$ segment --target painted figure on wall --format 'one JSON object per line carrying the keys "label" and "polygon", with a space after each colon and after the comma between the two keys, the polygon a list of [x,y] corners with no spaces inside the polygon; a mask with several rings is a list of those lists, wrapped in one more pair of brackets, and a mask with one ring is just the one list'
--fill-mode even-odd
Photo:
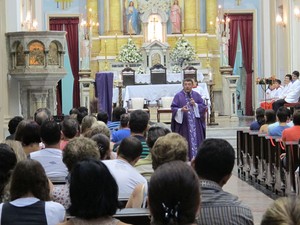
{"label": "painted figure on wall", "polygon": [[170,19],[172,24],[172,33],[181,33],[181,9],[179,5],[179,1],[178,0],[174,0],[173,5],[171,7]]}
{"label": "painted figure on wall", "polygon": [[136,9],[133,1],[131,1],[130,0],[129,5],[126,11],[127,27],[127,33],[130,34],[139,34],[139,14],[137,9]]}

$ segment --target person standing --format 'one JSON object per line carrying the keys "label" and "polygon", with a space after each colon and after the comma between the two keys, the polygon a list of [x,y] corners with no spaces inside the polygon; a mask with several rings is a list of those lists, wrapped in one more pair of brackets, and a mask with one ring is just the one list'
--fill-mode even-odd
{"label": "person standing", "polygon": [[194,158],[197,154],[197,150],[199,146],[205,138],[206,128],[205,119],[205,115],[207,108],[200,94],[192,90],[193,84],[193,80],[189,78],[183,79],[183,90],[176,94],[171,105],[172,115],[171,124],[171,128],[172,132],[178,133],[187,139],[189,146],[189,151],[188,155],[190,160]]}

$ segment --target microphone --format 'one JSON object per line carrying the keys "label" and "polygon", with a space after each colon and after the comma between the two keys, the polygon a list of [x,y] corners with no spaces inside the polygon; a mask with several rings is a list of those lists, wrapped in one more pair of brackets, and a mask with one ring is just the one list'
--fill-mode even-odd
{"label": "microphone", "polygon": [[188,92],[187,93],[188,98],[191,98],[191,94],[192,93]]}

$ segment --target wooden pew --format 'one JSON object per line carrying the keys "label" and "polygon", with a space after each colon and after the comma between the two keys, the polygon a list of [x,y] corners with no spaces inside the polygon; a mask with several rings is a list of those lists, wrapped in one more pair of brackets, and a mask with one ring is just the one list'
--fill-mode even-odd
{"label": "wooden pew", "polygon": [[127,208],[119,210],[118,210],[114,216],[112,216],[122,221],[123,222],[135,225],[150,225],[150,214],[149,209],[141,208]]}
{"label": "wooden pew", "polygon": [[242,129],[237,131],[237,162],[239,175],[241,175],[241,177],[247,180],[249,175],[250,169],[250,159],[248,151],[249,151],[250,141],[249,129]]}
{"label": "wooden pew", "polygon": [[275,165],[274,169],[275,183],[274,190],[275,188],[275,194],[283,196],[285,192],[285,187],[283,177],[283,171],[281,157],[280,159],[281,154],[285,152],[285,148],[284,144],[281,139],[276,139],[277,145],[275,159]]}
{"label": "wooden pew", "polygon": [[295,179],[295,171],[296,169],[299,165],[299,151],[298,142],[285,142],[286,156],[286,164],[285,168],[283,168],[285,176],[285,195],[290,196],[290,195],[294,195],[296,194]]}
{"label": "wooden pew", "polygon": [[245,144],[243,129],[238,129],[237,132],[237,160],[238,176],[241,176],[243,172],[243,167],[244,163],[243,158],[242,151],[244,151],[244,146]]}
{"label": "wooden pew", "polygon": [[258,164],[258,173],[257,180],[259,184],[264,185],[265,185],[266,178],[267,164],[267,155],[265,149],[266,141],[265,137],[268,135],[264,133],[259,133],[258,136],[258,154],[257,158]]}
{"label": "wooden pew", "polygon": [[266,165],[267,163],[266,178],[266,183],[265,181],[266,188],[271,189],[272,191],[274,190],[275,182],[275,169],[274,171],[275,165],[276,151],[278,143],[277,141],[276,143],[276,139],[281,138],[277,136],[267,136],[265,137],[266,141],[266,151],[265,153],[267,154],[266,159],[267,157]]}
{"label": "wooden pew", "polygon": [[249,154],[250,164],[250,179],[257,181],[258,171],[258,165],[259,147],[259,142],[258,131],[251,131],[249,132],[250,138]]}

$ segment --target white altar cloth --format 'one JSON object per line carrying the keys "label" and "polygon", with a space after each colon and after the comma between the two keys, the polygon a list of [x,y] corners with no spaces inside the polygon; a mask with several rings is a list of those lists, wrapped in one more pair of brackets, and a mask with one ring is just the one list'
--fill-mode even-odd
{"label": "white altar cloth", "polygon": [[[173,97],[177,93],[183,89],[182,84],[158,84],[156,85],[139,85],[127,86],[125,90],[125,94],[124,99],[125,102],[129,100],[131,98],[138,97],[142,97],[150,101],[151,104],[156,104],[156,100],[158,100],[162,97]],[[203,99],[207,99],[208,101],[208,105],[210,105],[210,99],[209,94],[206,83],[199,83],[198,87],[197,89],[193,89],[194,91],[198,91],[201,95]]]}

